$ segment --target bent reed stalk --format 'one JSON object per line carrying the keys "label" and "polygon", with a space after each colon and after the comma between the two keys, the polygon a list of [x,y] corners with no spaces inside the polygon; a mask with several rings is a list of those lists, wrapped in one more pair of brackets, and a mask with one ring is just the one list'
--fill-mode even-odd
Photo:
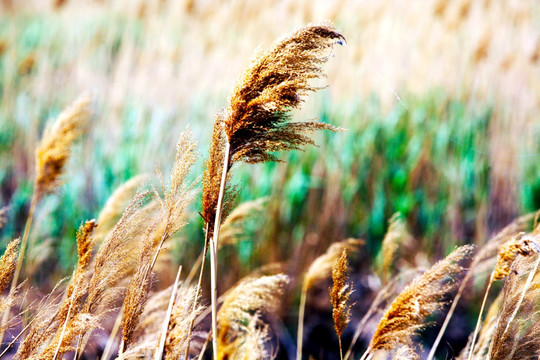
{"label": "bent reed stalk", "polygon": [[289,123],[291,109],[299,108],[306,93],[320,89],[309,85],[310,80],[323,77],[322,65],[329,59],[326,51],[345,38],[329,24],[320,25],[307,25],[278,41],[267,51],[259,52],[243,75],[233,91],[228,108],[216,117],[208,162],[203,181],[203,216],[206,223],[213,224],[210,246],[211,277],[212,324],[214,359],[216,360],[219,352],[216,336],[217,332],[217,274],[219,231],[222,219],[226,218],[232,199],[227,199],[227,194],[234,199],[234,191],[227,191],[229,170],[237,162],[257,163],[280,160],[272,153],[277,151],[300,149],[302,145],[315,143],[308,135],[316,130],[325,129],[335,131],[340,129],[327,124],[312,122]]}

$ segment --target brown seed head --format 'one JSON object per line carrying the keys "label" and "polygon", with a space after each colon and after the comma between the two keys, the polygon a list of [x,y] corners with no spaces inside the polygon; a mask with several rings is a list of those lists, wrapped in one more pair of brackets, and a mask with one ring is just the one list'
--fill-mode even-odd
{"label": "brown seed head", "polygon": [[331,276],[332,269],[335,263],[340,257],[344,249],[355,253],[363,243],[363,241],[358,239],[348,239],[343,241],[332,244],[325,253],[320,256],[313,261],[305,274],[303,284],[304,291],[308,290],[316,283]]}
{"label": "brown seed head", "polygon": [[351,285],[348,281],[347,266],[347,249],[345,248],[337,262],[334,265],[332,272],[333,285],[330,289],[330,298],[333,309],[333,315],[335,331],[339,338],[341,337],[350,320],[351,303],[349,304],[350,297],[353,291]]}
{"label": "brown seed head", "polygon": [[305,134],[321,129],[338,130],[327,124],[310,122],[298,123],[288,123],[290,110],[299,107],[306,93],[319,89],[309,84],[310,80],[323,77],[322,65],[329,59],[329,50],[337,43],[341,43],[345,39],[332,25],[324,24],[322,25],[307,25],[274,43],[270,49],[258,53],[236,86],[226,111],[225,132],[231,147],[231,162],[242,161],[253,163],[278,160],[270,152],[295,149],[314,142]]}

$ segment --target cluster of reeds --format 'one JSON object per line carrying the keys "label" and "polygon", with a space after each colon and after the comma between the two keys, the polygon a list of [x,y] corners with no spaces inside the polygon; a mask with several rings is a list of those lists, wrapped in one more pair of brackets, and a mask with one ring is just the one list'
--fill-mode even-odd
{"label": "cluster of reeds", "polygon": [[[471,261],[475,246],[463,245],[425,270],[400,268],[397,261],[402,245],[414,241],[403,218],[394,215],[382,245],[382,266],[378,272],[384,285],[368,310],[359,308],[353,300],[357,290],[349,265],[362,251],[363,241],[356,239],[335,241],[305,269],[303,277],[286,274],[286,264],[271,264],[251,273],[218,297],[218,256],[221,245],[233,243],[241,234],[238,224],[262,207],[262,199],[233,208],[239,184],[234,184],[232,168],[242,162],[255,163],[280,160],[275,152],[299,149],[314,142],[309,135],[316,130],[340,130],[332,125],[315,122],[291,122],[291,111],[299,107],[307,94],[318,89],[312,81],[325,75],[322,68],[335,44],[343,44],[344,37],[330,24],[305,26],[274,43],[269,50],[259,52],[235,87],[228,106],[216,116],[208,158],[202,178],[202,218],[205,237],[202,254],[185,277],[182,266],[159,267],[173,237],[187,224],[189,206],[195,196],[199,180],[190,181],[189,176],[198,158],[195,142],[189,129],[181,134],[167,185],[159,170],[160,187],[156,188],[139,175],[120,187],[109,199],[97,220],[86,220],[76,235],[78,262],[66,285],[61,284],[39,302],[27,304],[25,291],[33,291],[20,280],[34,212],[40,201],[58,187],[74,141],[84,132],[89,116],[89,98],[82,98],[62,113],[45,132],[37,148],[35,186],[22,239],[12,240],[0,261],[0,292],[11,288],[0,300],[0,311],[4,314],[0,329],[4,338],[2,358],[13,348],[15,359],[57,359],[91,357],[95,333],[112,320],[114,324],[108,331],[107,343],[99,357],[103,359],[178,359],[203,358],[211,340],[213,359],[270,359],[276,357],[279,345],[273,331],[286,295],[295,291],[295,282],[300,284],[296,354],[297,360],[307,355],[303,349],[305,312],[309,296],[316,286],[332,280],[328,295],[339,356],[342,360],[361,356],[355,344],[368,321],[379,318],[361,359],[392,357],[402,359],[420,358],[420,333],[430,323],[430,317],[452,303],[445,324],[449,322],[456,305],[471,279],[493,266],[475,331],[460,358],[521,359],[538,357],[540,351],[539,296],[540,233],[538,228],[525,234],[525,224],[532,215],[517,220],[480,248]],[[482,317],[492,283],[505,280],[501,297],[494,301],[484,323]],[[204,262],[210,249],[210,300],[202,297]],[[158,288],[158,268],[176,275],[174,283]],[[356,330],[347,352],[343,355],[344,335],[352,323]],[[409,277],[411,270],[415,277],[400,288],[400,279]],[[445,329],[445,325],[428,358],[432,358]],[[352,321],[362,312],[364,317],[356,323]],[[197,285],[190,284],[199,270]]]}

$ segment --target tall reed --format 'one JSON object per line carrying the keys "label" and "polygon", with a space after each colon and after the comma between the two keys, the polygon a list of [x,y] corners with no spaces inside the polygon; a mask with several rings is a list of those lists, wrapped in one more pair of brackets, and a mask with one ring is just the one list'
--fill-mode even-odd
{"label": "tall reed", "polygon": [[322,64],[327,61],[330,49],[337,43],[343,43],[344,37],[328,24],[305,26],[293,33],[275,42],[269,50],[258,53],[235,87],[228,106],[216,119],[210,154],[204,183],[209,191],[203,191],[203,214],[205,222],[213,224],[209,229],[212,236],[210,240],[212,321],[214,359],[217,359],[218,350],[217,331],[217,256],[219,233],[223,212],[223,205],[226,201],[226,193],[229,171],[234,164],[240,161],[255,163],[279,160],[272,152],[297,149],[304,145],[314,143],[308,134],[316,130],[325,129],[334,131],[338,129],[328,124],[312,122],[289,123],[291,109],[298,108],[307,93],[318,89],[310,84],[310,80],[323,76]]}
{"label": "tall reed", "polygon": [[[18,284],[27,246],[31,226],[37,204],[45,195],[54,191],[61,183],[60,178],[64,171],[65,164],[69,158],[73,144],[85,131],[89,115],[90,99],[86,96],[82,96],[71,105],[61,112],[57,119],[46,127],[44,134],[35,151],[35,176],[34,189],[20,247],[20,252],[12,281],[8,298],[11,299]],[[3,314],[0,329],[0,344],[3,340],[4,333],[2,329],[7,321],[10,314],[10,307]]]}

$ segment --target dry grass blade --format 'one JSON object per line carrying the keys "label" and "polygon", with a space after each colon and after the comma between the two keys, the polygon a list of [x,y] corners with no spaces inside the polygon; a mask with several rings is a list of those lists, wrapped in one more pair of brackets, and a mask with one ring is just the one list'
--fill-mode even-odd
{"label": "dry grass blade", "polygon": [[219,327],[218,334],[219,350],[218,359],[237,359],[239,355],[246,349],[242,346],[251,346],[246,337],[256,327],[248,325],[253,322],[260,322],[258,318],[261,313],[275,311],[279,305],[280,297],[289,281],[288,277],[282,273],[277,275],[267,276],[256,278],[248,277],[237,285],[237,286],[225,295],[223,303],[218,314],[218,321]]}
{"label": "dry grass blade", "polygon": [[458,263],[470,255],[473,250],[473,246],[462,246],[434,265],[422,275],[417,278],[399,294],[386,312],[379,324],[363,358],[370,352],[381,350],[391,351],[404,345],[412,346],[412,337],[418,330],[424,326],[424,318],[443,307],[445,295],[456,287],[456,278],[464,269]]}
{"label": "dry grass blade", "polygon": [[162,329],[160,337],[159,344],[155,352],[154,360],[161,360],[162,358],[166,340],[173,307],[177,294],[180,277],[182,270],[182,266],[179,266],[175,280],[173,284],[173,290],[170,298],[169,303],[165,317],[163,321]]}
{"label": "dry grass blade", "polygon": [[342,253],[339,259],[335,264],[332,271],[332,275],[333,285],[330,289],[330,299],[332,306],[333,312],[334,328],[338,337],[340,353],[340,358],[343,359],[341,337],[350,320],[351,303],[349,303],[350,297],[353,291],[352,286],[348,281],[347,266],[347,249],[343,249]]}

